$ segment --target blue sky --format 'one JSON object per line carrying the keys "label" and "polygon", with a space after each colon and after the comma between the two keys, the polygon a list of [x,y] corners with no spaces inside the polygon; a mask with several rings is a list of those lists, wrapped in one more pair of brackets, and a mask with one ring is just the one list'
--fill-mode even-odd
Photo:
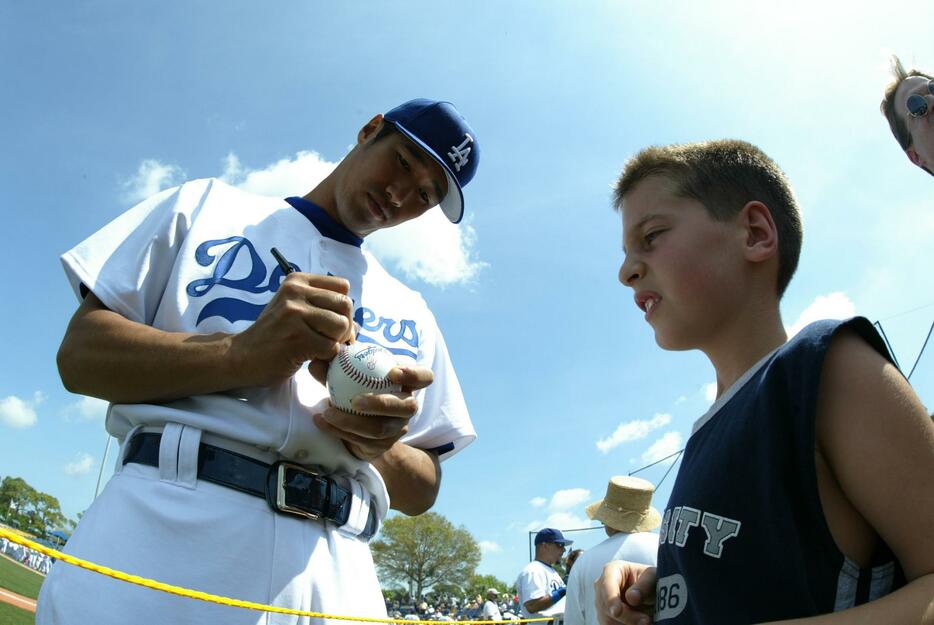
{"label": "blue sky", "polygon": [[[91,503],[106,441],[102,403],[66,393],[57,376],[54,355],[76,303],[61,270],[58,256],[150,192],[187,180],[215,175],[254,191],[282,196],[306,193],[345,153],[368,118],[414,96],[452,100],[471,121],[484,148],[478,175],[466,191],[467,217],[458,229],[436,215],[367,241],[388,267],[427,298],[446,336],[480,440],[446,464],[437,511],[469,529],[485,548],[480,570],[511,582],[528,557],[528,530],[546,523],[563,528],[588,526],[583,507],[601,496],[607,481],[678,449],[711,400],[712,369],[700,353],[663,353],[615,273],[622,258],[618,217],[610,208],[610,185],[625,160],[646,145],[730,137],[757,143],[785,169],[804,209],[805,243],[799,271],[782,304],[786,326],[821,317],[859,314],[881,321],[901,363],[912,363],[934,318],[934,183],[902,156],[878,110],[890,52],[932,71],[934,6],[923,3],[773,3],[759,10],[747,2],[429,2],[381,3],[113,2],[0,3],[0,67],[3,77],[0,200],[7,230],[0,265],[7,296],[0,313],[0,475],[17,475],[57,497],[72,518]],[[932,346],[912,377],[923,399],[934,407],[934,351]],[[656,483],[670,466],[664,462],[641,474]],[[601,539],[600,531],[576,535],[585,548]],[[658,490],[656,507],[665,507],[671,475]]]}

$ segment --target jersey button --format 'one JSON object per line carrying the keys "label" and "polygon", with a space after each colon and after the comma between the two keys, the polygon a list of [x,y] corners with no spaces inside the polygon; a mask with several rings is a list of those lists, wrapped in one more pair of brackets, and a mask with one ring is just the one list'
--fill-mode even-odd
{"label": "jersey button", "polygon": [[296,452],[295,456],[297,460],[305,460],[308,456],[309,455],[308,451],[304,449],[301,449]]}

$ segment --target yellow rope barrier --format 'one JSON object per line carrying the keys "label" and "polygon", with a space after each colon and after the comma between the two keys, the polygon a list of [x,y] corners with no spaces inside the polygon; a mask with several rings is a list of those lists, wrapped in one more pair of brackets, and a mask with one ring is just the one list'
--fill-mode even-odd
{"label": "yellow rope barrier", "polygon": [[[438,625],[438,621],[424,620],[387,619],[328,614],[267,605],[225,597],[204,592],[187,589],[102,566],[64,553],[35,542],[13,531],[0,527],[0,537],[32,549],[57,560],[119,580],[175,595],[238,608],[316,618],[373,623],[390,623],[400,625]],[[546,618],[519,619],[509,622],[520,623],[550,621],[554,619]],[[458,625],[489,625],[489,621],[457,621]]]}

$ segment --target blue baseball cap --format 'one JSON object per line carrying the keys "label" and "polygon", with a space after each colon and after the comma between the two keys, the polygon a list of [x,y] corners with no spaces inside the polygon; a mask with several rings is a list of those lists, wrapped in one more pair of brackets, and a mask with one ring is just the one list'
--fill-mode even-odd
{"label": "blue baseball cap", "polygon": [[421,98],[408,101],[392,109],[384,115],[384,119],[419,146],[441,165],[447,177],[448,189],[446,195],[440,202],[441,209],[451,222],[459,223],[463,217],[464,205],[462,189],[475,175],[479,160],[480,150],[476,135],[465,119],[450,102]]}
{"label": "blue baseball cap", "polygon": [[544,543],[556,543],[565,546],[572,544],[573,540],[566,540],[560,530],[552,528],[544,528],[537,533],[534,540],[534,544],[537,545]]}

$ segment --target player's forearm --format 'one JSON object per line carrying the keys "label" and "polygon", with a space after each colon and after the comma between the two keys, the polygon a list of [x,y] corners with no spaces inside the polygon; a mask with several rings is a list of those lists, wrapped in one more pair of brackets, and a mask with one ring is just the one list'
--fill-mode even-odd
{"label": "player's forearm", "polygon": [[934,573],[917,578],[897,591],[869,603],[843,611],[814,617],[776,622],[771,625],[848,625],[875,625],[882,623],[893,625],[934,625]]}
{"label": "player's forearm", "polygon": [[545,596],[527,601],[524,604],[527,611],[534,614],[546,609],[558,602],[549,595],[545,595]]}
{"label": "player's forearm", "polygon": [[205,335],[166,332],[131,321],[107,309],[94,309],[73,317],[58,353],[57,362],[64,386],[71,392],[97,397],[115,403],[133,403],[161,401],[226,390],[240,386],[233,363],[229,357],[230,335],[221,334]]}
{"label": "player's forearm", "polygon": [[371,462],[381,474],[390,497],[391,508],[412,516],[424,513],[431,508],[436,500],[441,480],[441,468],[437,456],[419,449],[397,442],[386,452]]}

